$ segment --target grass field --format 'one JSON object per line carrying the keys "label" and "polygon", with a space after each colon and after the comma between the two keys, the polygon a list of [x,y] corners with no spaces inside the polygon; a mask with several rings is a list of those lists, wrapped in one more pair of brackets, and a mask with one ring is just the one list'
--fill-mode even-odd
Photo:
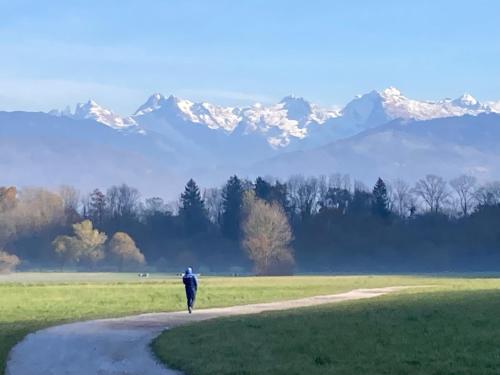
{"label": "grass field", "polygon": [[[144,312],[180,310],[185,308],[183,288],[178,278],[166,275],[152,275],[151,279],[139,280],[135,274],[87,274],[31,273],[0,276],[0,373],[4,372],[5,362],[10,348],[27,334],[41,328],[65,322],[101,317],[110,317]],[[358,288],[397,285],[410,285],[435,283],[435,279],[414,277],[382,276],[341,276],[339,277],[304,277],[258,278],[249,277],[235,278],[201,278],[201,287],[197,302],[197,308],[233,305],[265,301],[290,299],[314,295],[335,293]]]}
{"label": "grass field", "polygon": [[[497,374],[500,367],[500,324],[496,321],[500,306],[500,278],[450,278],[406,276],[300,276],[296,277],[264,278],[245,277],[239,278],[202,277],[197,304],[198,308],[290,299],[314,295],[337,293],[354,289],[401,285],[433,285],[420,290],[412,290],[372,300],[348,302],[335,305],[248,317],[222,319],[178,328],[166,332],[154,343],[154,350],[163,361],[190,374],[317,373],[436,374]],[[0,276],[0,373],[3,373],[8,350],[29,332],[62,322],[156,311],[184,310],[184,292],[179,279],[170,275],[154,275],[149,279],[138,279],[135,274],[49,274],[33,273]]]}
{"label": "grass field", "polygon": [[500,279],[421,279],[421,284],[431,282],[435,287],[407,291],[370,300],[345,302],[327,306],[300,309],[292,311],[267,313],[253,316],[227,318],[179,327],[163,333],[152,345],[158,357],[171,367],[183,370],[187,374],[384,374],[466,375],[471,374],[500,374]]}

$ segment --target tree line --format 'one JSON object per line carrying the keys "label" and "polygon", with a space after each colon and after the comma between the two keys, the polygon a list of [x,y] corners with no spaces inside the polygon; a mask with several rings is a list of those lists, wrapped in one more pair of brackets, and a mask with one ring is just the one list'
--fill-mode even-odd
{"label": "tree line", "polygon": [[193,179],[188,181],[178,201],[166,202],[160,197],[143,198],[137,189],[124,184],[84,194],[67,185],[55,191],[40,188],[0,187],[0,270],[46,268],[111,270],[144,269],[173,272],[190,264],[203,272],[226,272],[239,273],[252,270],[260,274],[285,274],[297,271],[307,272],[360,271],[467,271],[496,270],[500,260],[500,182],[478,183],[475,177],[464,175],[448,181],[436,175],[427,175],[411,185],[402,180],[386,181],[380,178],[370,187],[343,174],[315,177],[293,176],[285,181],[261,177],[253,181],[232,175],[222,187],[201,190]]}

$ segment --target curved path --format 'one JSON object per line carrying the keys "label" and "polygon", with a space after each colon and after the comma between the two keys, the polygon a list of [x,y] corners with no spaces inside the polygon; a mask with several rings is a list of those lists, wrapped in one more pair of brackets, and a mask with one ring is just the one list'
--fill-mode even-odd
{"label": "curved path", "polygon": [[240,315],[333,303],[344,301],[371,298],[398,291],[409,287],[387,287],[374,289],[359,289],[340,294],[310,297],[295,300],[199,310],[190,315],[185,312],[155,313],[137,315],[123,318],[96,320],[67,324],[44,329],[29,335],[12,349],[7,366],[7,375],[142,375],[171,375],[180,373],[165,368],[154,359],[149,346],[152,340],[164,330],[191,322],[201,321],[218,317]]}

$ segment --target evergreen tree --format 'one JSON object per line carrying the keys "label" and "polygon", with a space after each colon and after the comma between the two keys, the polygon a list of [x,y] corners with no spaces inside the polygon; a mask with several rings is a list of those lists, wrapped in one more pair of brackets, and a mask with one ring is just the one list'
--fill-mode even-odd
{"label": "evergreen tree", "polygon": [[279,204],[285,211],[285,212],[289,213],[290,208],[289,205],[288,196],[288,192],[286,183],[281,183],[277,180],[272,188],[270,199],[271,202],[275,202]]}
{"label": "evergreen tree", "polygon": [[289,211],[287,193],[287,184],[276,181],[274,185],[266,181],[260,177],[258,177],[255,182],[255,186],[254,189],[256,197],[264,200],[269,203],[278,203],[285,211]]}
{"label": "evergreen tree", "polygon": [[223,207],[221,229],[225,237],[236,240],[240,238],[240,233],[243,198],[243,191],[244,191],[241,180],[236,175],[231,177],[230,177],[223,189],[222,197],[223,199],[222,203]]}
{"label": "evergreen tree", "polygon": [[198,233],[203,231],[206,229],[208,222],[207,212],[206,212],[203,199],[201,197],[200,191],[197,185],[193,179],[190,179],[186,185],[184,192],[181,195],[180,201],[181,205],[179,211],[179,215],[182,219],[187,233],[192,234]]}
{"label": "evergreen tree", "polygon": [[389,201],[386,184],[380,177],[378,179],[373,189],[372,196],[373,196],[372,203],[372,210],[375,215],[385,218],[390,215],[389,205]]}
{"label": "evergreen tree", "polygon": [[269,202],[272,189],[272,185],[271,184],[260,177],[257,177],[256,181],[255,182],[255,189],[254,187],[256,197],[264,200]]}
{"label": "evergreen tree", "polygon": [[89,195],[89,200],[88,215],[92,222],[99,226],[102,226],[107,207],[105,194],[98,189],[96,189]]}

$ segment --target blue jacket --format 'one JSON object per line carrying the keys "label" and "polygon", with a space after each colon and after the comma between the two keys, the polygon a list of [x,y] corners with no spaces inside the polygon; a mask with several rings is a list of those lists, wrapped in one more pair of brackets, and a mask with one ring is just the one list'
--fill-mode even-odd
{"label": "blue jacket", "polygon": [[183,281],[187,293],[196,293],[198,284],[197,281],[196,276],[188,269],[184,275],[183,277]]}

